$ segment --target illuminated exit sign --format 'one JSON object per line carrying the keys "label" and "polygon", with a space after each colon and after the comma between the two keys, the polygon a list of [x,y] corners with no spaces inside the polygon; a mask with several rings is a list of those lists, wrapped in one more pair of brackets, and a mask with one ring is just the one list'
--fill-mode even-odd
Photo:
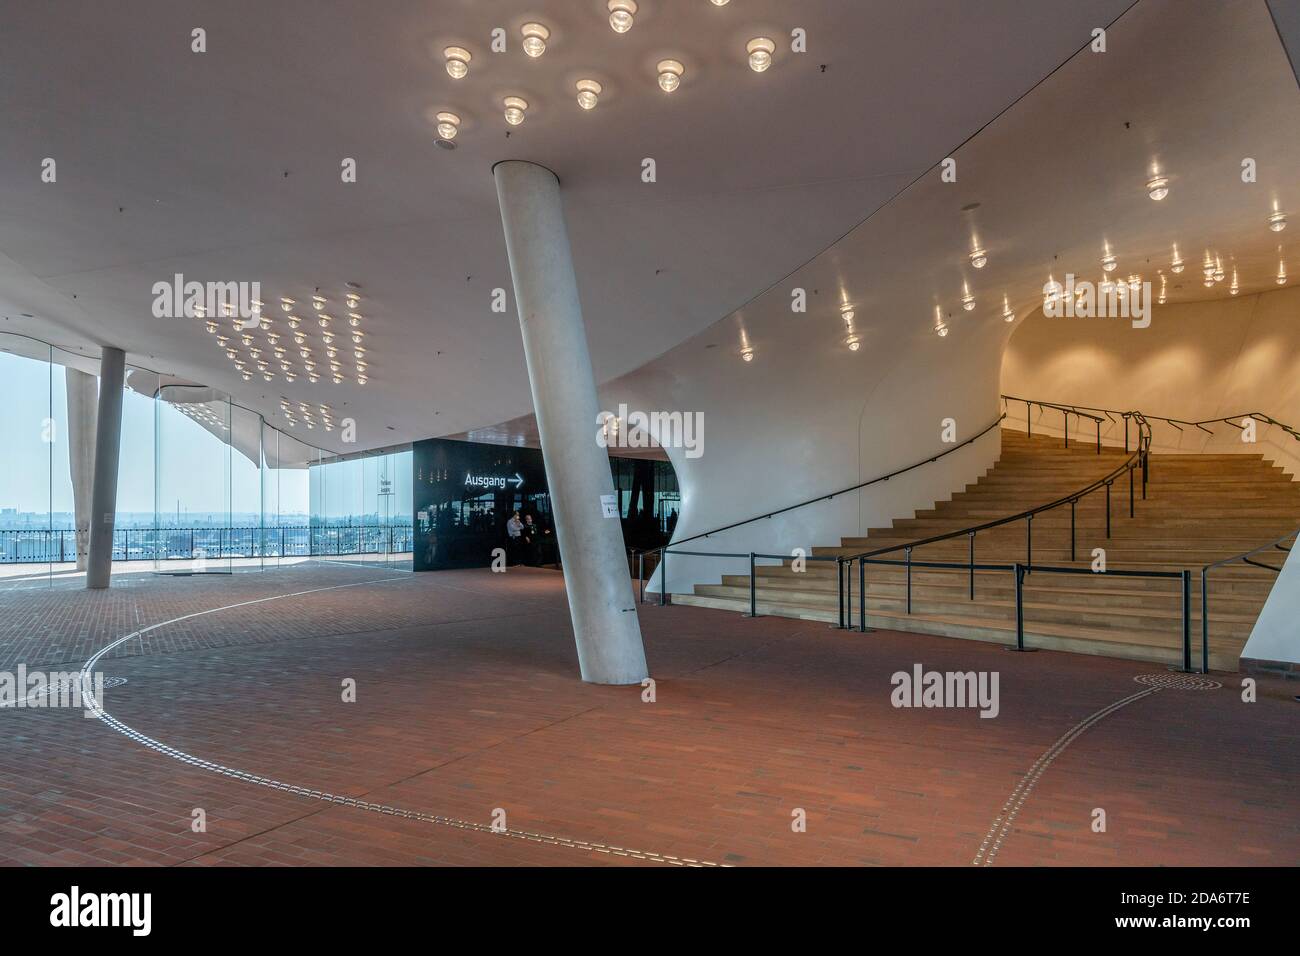
{"label": "illuminated exit sign", "polygon": [[496,474],[477,474],[467,471],[464,483],[465,487],[487,489],[498,488],[504,490],[509,485],[513,485],[516,491],[522,487],[523,477],[516,471],[513,476]]}

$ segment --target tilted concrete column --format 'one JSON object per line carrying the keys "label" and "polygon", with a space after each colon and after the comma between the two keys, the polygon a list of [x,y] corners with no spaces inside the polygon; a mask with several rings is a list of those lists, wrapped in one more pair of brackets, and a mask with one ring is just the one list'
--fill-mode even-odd
{"label": "tilted concrete column", "polygon": [[582,678],[597,684],[639,684],[648,674],[619,518],[603,516],[602,498],[615,495],[607,451],[597,443],[597,396],[557,179],[551,171],[531,163],[510,161],[496,164],[494,172],[529,377],[550,492]]}
{"label": "tilted concrete column", "polygon": [[97,416],[90,523],[90,545],[87,570],[87,589],[108,588],[111,574],[112,546],[117,491],[124,378],[124,352],[120,349],[105,347],[102,352]]}
{"label": "tilted concrete column", "polygon": [[76,541],[76,567],[79,572],[87,569],[96,426],[97,385],[96,376],[68,367],[65,371],[70,478],[73,494]]}

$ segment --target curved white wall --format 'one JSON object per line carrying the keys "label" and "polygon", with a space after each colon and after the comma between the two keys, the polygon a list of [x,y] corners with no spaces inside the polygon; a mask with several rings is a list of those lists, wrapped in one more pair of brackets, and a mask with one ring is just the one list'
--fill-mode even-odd
{"label": "curved white wall", "polygon": [[[753,361],[745,364],[730,349],[710,348],[707,334],[682,345],[648,368],[602,388],[602,408],[667,409],[703,413],[703,454],[689,459],[680,448],[667,448],[680,483],[683,501],[675,541],[874,478],[953,448],[941,440],[942,419],[954,418],[958,444],[987,428],[999,416],[998,363],[1007,329],[987,326],[942,340],[931,333],[867,336],[860,352],[772,346],[757,350]],[[1001,444],[996,428],[982,438],[902,477],[684,545],[684,550],[789,554],[793,548],[839,545],[841,537],[856,536],[946,498],[983,474],[997,458]],[[721,574],[747,572],[744,559],[669,558],[669,591],[685,591],[697,583],[716,582]],[[646,589],[658,591],[657,576]]]}
{"label": "curved white wall", "polygon": [[[1136,329],[1123,320],[1048,318],[1037,310],[1021,324],[1009,342],[1003,362],[1002,388],[1005,393],[1060,403],[1140,411],[1194,422],[1255,411],[1300,428],[1300,289],[1290,288],[1266,293],[1155,308],[1149,328]],[[1259,424],[1256,444],[1244,444],[1239,430],[1225,424],[1214,427],[1215,436],[1185,426],[1183,431],[1157,423],[1154,432],[1158,451],[1261,453],[1294,476],[1300,473],[1300,443],[1276,427]],[[1033,427],[1059,434],[1061,418],[1049,412]],[[1024,421],[1024,405],[1009,408],[1012,418]],[[1122,427],[1110,431],[1115,441],[1122,440]]]}

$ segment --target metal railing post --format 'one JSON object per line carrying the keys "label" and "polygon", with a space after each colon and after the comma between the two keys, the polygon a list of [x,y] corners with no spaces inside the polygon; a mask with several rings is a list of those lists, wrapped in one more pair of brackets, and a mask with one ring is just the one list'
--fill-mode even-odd
{"label": "metal railing post", "polygon": [[860,627],[862,632],[866,633],[868,629],[866,621],[867,619],[865,577],[865,558],[859,556],[859,605]]}
{"label": "metal railing post", "polygon": [[1026,574],[1032,566],[1032,527],[1033,513],[1026,515],[1026,563],[1025,561]]}
{"label": "metal railing post", "polygon": [[1181,573],[1182,607],[1183,672],[1192,672],[1191,655],[1190,620],[1190,588],[1191,574],[1190,570],[1184,569]]}
{"label": "metal railing post", "polygon": [[1031,408],[1031,403],[1026,400],[1026,411],[1027,433],[1027,437],[1032,437]]}
{"label": "metal railing post", "polygon": [[1209,673],[1208,662],[1208,638],[1209,634],[1208,619],[1208,589],[1207,576],[1208,568],[1202,568],[1201,575],[1201,602],[1202,626],[1201,659],[1201,674]]}
{"label": "metal railing post", "polygon": [[905,550],[906,574],[906,613],[910,615],[912,611],[911,570],[911,555],[912,549],[909,545]]}
{"label": "metal railing post", "polygon": [[1073,562],[1076,558],[1076,517],[1077,499],[1071,499],[1070,505],[1071,507],[1070,548],[1070,560]]}
{"label": "metal railing post", "polygon": [[974,601],[974,571],[975,549],[975,531],[970,531],[969,536],[969,600]]}
{"label": "metal railing post", "polygon": [[1064,447],[1068,449],[1069,445],[1069,416],[1068,412],[1063,412],[1064,426]]}
{"label": "metal railing post", "polygon": [[1024,628],[1023,595],[1024,567],[1019,564],[1014,564],[1015,584],[1016,620],[1016,650],[1024,651]]}
{"label": "metal railing post", "polygon": [[846,562],[842,562],[845,566],[845,572],[847,579],[846,587],[845,614],[845,628],[852,630],[853,585],[852,570],[852,560]]}
{"label": "metal railing post", "polygon": [[749,554],[750,614],[751,618],[756,617],[756,589],[755,566],[755,553],[751,551]]}
{"label": "metal railing post", "polygon": [[1126,413],[1124,416],[1125,431],[1124,442],[1124,451],[1127,455],[1129,451],[1129,420],[1130,416]]}
{"label": "metal railing post", "polygon": [[1129,492],[1130,516],[1131,520],[1135,516],[1134,507],[1134,466],[1130,465],[1129,469],[1130,487]]}
{"label": "metal railing post", "polygon": [[1097,439],[1097,454],[1101,455],[1102,451],[1101,432],[1101,422],[1099,419],[1096,423]]}
{"label": "metal railing post", "polygon": [[837,609],[838,621],[836,626],[839,630],[844,628],[844,563],[841,557],[837,556],[836,560],[837,572]]}
{"label": "metal railing post", "polygon": [[660,606],[666,606],[666,563],[667,551],[664,547],[659,550],[660,555],[659,568],[661,580]]}
{"label": "metal railing post", "polygon": [[1111,481],[1106,481],[1105,486],[1106,516],[1106,537],[1108,540],[1111,536]]}

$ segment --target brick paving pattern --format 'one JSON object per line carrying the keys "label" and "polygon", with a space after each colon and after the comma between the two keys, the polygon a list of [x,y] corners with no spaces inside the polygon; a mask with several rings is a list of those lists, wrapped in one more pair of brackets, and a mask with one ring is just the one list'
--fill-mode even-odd
{"label": "brick paving pattern", "polygon": [[[283,782],[487,826],[502,808],[509,827],[599,844],[732,865],[969,865],[1001,806],[1039,755],[1080,720],[1135,691],[1150,665],[1055,653],[1009,654],[994,645],[885,631],[851,635],[814,623],[684,607],[639,609],[658,700],[644,704],[641,687],[599,687],[580,683],[561,576],[529,569],[403,574],[384,568],[317,563],[272,571],[215,577],[132,576],[105,593],[66,586],[0,591],[0,669],[74,670],[99,648],[138,628],[225,605],[242,605],[168,625],[119,647],[100,663],[105,675],[128,681],[106,692],[106,710],[130,727],[192,755]],[[609,852],[531,842],[340,806],[224,777],[160,754],[73,709],[5,709],[0,718],[0,864],[328,865],[332,864],[653,865]],[[1208,692],[1160,691],[1119,710],[1071,744],[1042,776],[998,854],[996,865],[1300,864],[1300,712],[1283,682],[1261,680],[1258,703],[1241,702],[1238,675],[1218,675],[1225,687]],[[892,708],[890,675],[920,662],[929,670],[999,670],[1002,712],[982,720],[975,710]],[[1106,809],[1107,833],[1092,833],[1092,810]],[[807,833],[791,832],[793,809],[807,811]],[[207,832],[191,832],[193,809],[206,811]],[[356,680],[356,703],[341,700],[343,679]]]}

